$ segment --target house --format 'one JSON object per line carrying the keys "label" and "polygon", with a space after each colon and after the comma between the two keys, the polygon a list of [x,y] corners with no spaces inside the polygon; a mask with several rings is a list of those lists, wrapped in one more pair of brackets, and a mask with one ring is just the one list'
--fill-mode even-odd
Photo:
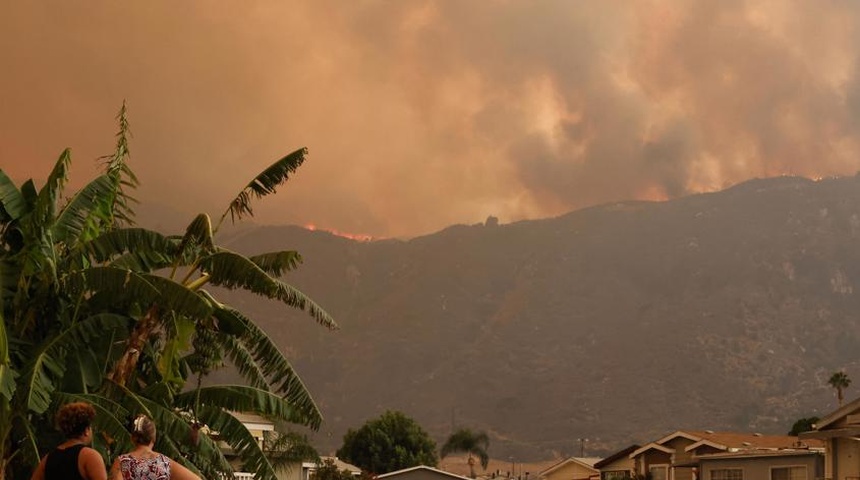
{"label": "house", "polygon": [[[266,418],[252,414],[237,412],[230,412],[236,419],[242,422],[263,450],[271,453],[266,444],[266,432],[275,432],[274,423]],[[295,462],[278,471],[277,476],[279,480],[309,480],[311,476],[319,466],[316,462]],[[211,432],[222,452],[236,471],[234,473],[234,480],[250,480],[254,478],[253,474],[241,471],[237,455],[227,443],[220,439],[217,432]],[[360,476],[362,472],[360,468],[345,462],[335,457],[320,456],[321,462],[332,461],[339,471],[347,470],[354,476]]]}
{"label": "house", "polygon": [[795,448],[785,449],[753,449],[734,452],[724,452],[707,454],[697,457],[698,479],[705,480],[812,480],[824,478],[824,454],[823,449]]}
{"label": "house", "polygon": [[[362,471],[359,467],[343,461],[337,457],[329,456],[321,456],[320,460],[323,464],[327,462],[333,463],[337,470],[341,471],[345,470],[350,472],[353,477],[357,477],[361,476]],[[299,475],[295,475],[291,469],[290,471],[290,475],[284,476],[282,480],[309,480],[319,467],[321,465],[314,462],[303,462],[300,473]]]}
{"label": "house", "polygon": [[421,465],[376,476],[376,480],[381,480],[385,479],[392,480],[471,480],[470,478],[458,475],[431,467]]}
{"label": "house", "polygon": [[602,459],[594,457],[571,457],[560,461],[544,470],[538,473],[539,480],[585,480],[594,479],[596,480],[600,478],[600,472],[594,465]]}
{"label": "house", "polygon": [[600,480],[619,480],[633,477],[637,471],[635,461],[630,455],[634,451],[639,449],[640,445],[634,444],[614,453],[594,464],[594,468],[599,470]]}
{"label": "house", "polygon": [[825,457],[824,478],[836,480],[856,479],[860,478],[860,397],[819,420],[814,426],[814,431],[800,433],[800,438],[809,441],[813,439],[823,441],[825,446]]}
{"label": "house", "polygon": [[719,472],[712,476],[699,476],[699,462],[703,459],[709,459],[708,455],[749,453],[760,451],[798,450],[802,453],[812,449],[822,450],[823,445],[818,441],[801,442],[797,437],[766,435],[755,433],[742,433],[703,431],[685,431],[679,430],[635,450],[628,455],[634,462],[636,473],[640,475],[649,475],[654,480],[696,480],[700,477],[704,480],[740,480],[739,477],[730,476],[723,478]]}

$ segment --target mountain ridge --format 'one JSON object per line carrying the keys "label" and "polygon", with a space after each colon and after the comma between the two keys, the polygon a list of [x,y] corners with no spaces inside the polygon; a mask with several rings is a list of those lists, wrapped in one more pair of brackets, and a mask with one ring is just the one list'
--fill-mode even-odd
{"label": "mountain ridge", "polygon": [[264,327],[288,355],[321,407],[327,421],[313,439],[325,453],[339,447],[343,433],[392,408],[414,417],[440,443],[455,424],[488,431],[491,436],[491,455],[497,458],[543,459],[579,451],[578,438],[588,438],[589,454],[605,454],[631,443],[643,443],[674,429],[688,428],[785,433],[797,417],[823,413],[836,406],[825,380],[833,370],[859,371],[853,350],[860,335],[855,283],[860,277],[860,181],[856,176],[815,181],[794,176],[749,181],[724,190],[662,202],[617,202],[575,211],[558,217],[501,224],[458,225],[412,239],[360,242],[298,227],[250,227],[228,237],[226,246],[247,253],[284,249],[299,250],[306,262],[285,279],[312,297],[334,316],[343,329],[329,333],[301,314],[251,296],[233,295],[231,300]]}

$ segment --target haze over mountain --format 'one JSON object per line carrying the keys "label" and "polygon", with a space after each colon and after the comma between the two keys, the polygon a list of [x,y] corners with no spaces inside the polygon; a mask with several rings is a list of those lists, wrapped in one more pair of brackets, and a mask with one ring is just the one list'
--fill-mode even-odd
{"label": "haze over mountain", "polygon": [[331,333],[301,315],[253,297],[237,296],[232,299],[266,328],[290,356],[327,418],[315,441],[325,453],[338,447],[345,431],[391,408],[415,417],[438,441],[444,439],[454,423],[488,431],[492,438],[492,457],[531,460],[578,452],[578,437],[588,438],[586,454],[601,454],[681,428],[785,433],[797,417],[825,414],[837,405],[825,379],[841,367],[854,377],[858,372],[860,248],[860,180],[856,177],[814,181],[793,176],[749,181],[719,193],[695,195],[667,202],[626,202],[603,205],[548,219],[504,224],[459,225],[416,239],[361,242],[296,227],[252,227],[236,233],[226,244],[245,253],[297,248],[306,260],[288,279],[334,314],[343,330]]}

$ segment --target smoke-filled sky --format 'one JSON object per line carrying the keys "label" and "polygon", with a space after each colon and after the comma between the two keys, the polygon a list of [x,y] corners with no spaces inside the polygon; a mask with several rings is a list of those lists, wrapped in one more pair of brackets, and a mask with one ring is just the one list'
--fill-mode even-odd
{"label": "smoke-filled sky", "polygon": [[319,228],[382,237],[426,234],[456,223],[477,223],[494,214],[504,222],[551,216],[590,205],[628,199],[660,199],[719,189],[750,178],[788,174],[814,177],[856,174],[860,163],[860,2],[791,0],[635,1],[346,0],[165,1],[121,2],[104,0],[23,2],[0,0],[0,166],[16,180],[43,179],[64,147],[73,148],[72,187],[91,178],[99,156],[112,152],[118,108],[127,100],[132,131],[132,165],[142,182],[137,197],[185,212],[217,215],[246,182],[283,154],[306,145],[309,159],[279,193],[257,204],[257,222],[313,224]]}

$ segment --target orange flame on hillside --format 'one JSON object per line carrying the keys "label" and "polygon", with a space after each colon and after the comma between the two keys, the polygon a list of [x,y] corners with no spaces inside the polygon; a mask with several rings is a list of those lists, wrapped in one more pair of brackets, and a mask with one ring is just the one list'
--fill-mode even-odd
{"label": "orange flame on hillside", "polygon": [[332,229],[319,229],[316,225],[312,224],[305,224],[304,227],[306,230],[313,231],[320,231],[328,233],[340,237],[362,242],[367,242],[371,241],[375,239],[372,235],[364,234],[356,234],[344,232]]}

